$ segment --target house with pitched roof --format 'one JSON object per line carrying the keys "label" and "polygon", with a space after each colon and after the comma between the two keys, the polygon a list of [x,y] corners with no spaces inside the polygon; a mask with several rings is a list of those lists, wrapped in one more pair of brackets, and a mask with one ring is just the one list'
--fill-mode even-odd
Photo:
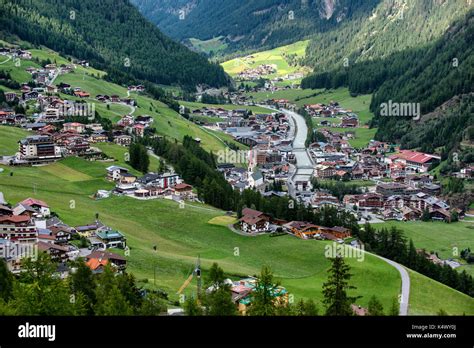
{"label": "house with pitched roof", "polygon": [[97,247],[100,250],[105,250],[110,248],[114,248],[125,249],[126,247],[126,239],[124,235],[118,231],[106,229],[101,230],[97,230],[94,237],[89,238],[93,247]]}
{"label": "house with pitched roof", "polygon": [[127,263],[126,259],[122,256],[117,254],[105,251],[98,251],[93,252],[87,256],[85,260],[88,267],[95,273],[102,273],[106,265],[110,265],[117,269],[117,270],[122,271],[126,269],[126,265]]}
{"label": "house with pitched roof", "polygon": [[50,215],[51,214],[50,209],[48,204],[43,201],[33,198],[28,198],[19,203],[24,206],[28,206],[32,208],[39,214],[46,217]]}
{"label": "house with pitched roof", "polygon": [[431,166],[436,164],[440,162],[441,157],[436,155],[419,152],[415,151],[407,150],[400,150],[400,152],[391,156],[387,157],[387,162],[390,164],[399,162],[405,164],[407,169],[415,172],[424,173],[428,172]]}
{"label": "house with pitched roof", "polygon": [[270,223],[270,217],[262,212],[253,209],[247,208],[242,209],[242,218],[238,221],[240,221],[241,229],[244,232],[249,233],[264,232],[269,231]]}

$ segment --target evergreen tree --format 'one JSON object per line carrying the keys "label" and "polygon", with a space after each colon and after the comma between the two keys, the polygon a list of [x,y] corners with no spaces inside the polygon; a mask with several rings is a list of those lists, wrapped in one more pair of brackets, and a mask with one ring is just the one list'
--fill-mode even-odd
{"label": "evergreen tree", "polygon": [[214,316],[229,316],[236,315],[237,311],[236,306],[232,300],[232,294],[230,288],[230,286],[221,284],[219,288],[211,292],[205,296],[205,301],[206,311],[207,315]]}
{"label": "evergreen tree", "polygon": [[86,312],[84,304],[84,297],[80,294],[73,296],[67,283],[55,275],[56,268],[56,264],[52,262],[48,254],[40,252],[35,260],[27,259],[23,261],[24,272],[20,274],[19,281],[14,283],[13,291],[13,295],[8,304],[14,311],[18,315],[38,315],[42,316],[61,315],[84,315]]}
{"label": "evergreen tree", "polygon": [[121,292],[118,287],[114,272],[108,264],[104,269],[103,273],[98,278],[96,293],[97,302],[94,308],[96,315],[101,316],[129,315],[133,315],[133,309],[127,301],[125,297]]}
{"label": "evergreen tree", "polygon": [[383,306],[376,296],[375,295],[371,297],[368,304],[368,315],[373,316],[380,316],[384,315],[383,308]]}
{"label": "evergreen tree", "polygon": [[204,314],[202,308],[197,299],[196,299],[192,296],[187,298],[184,304],[184,313],[188,316],[201,316]]}
{"label": "evergreen tree", "polygon": [[9,270],[6,263],[3,259],[0,259],[0,299],[7,301],[11,298],[13,289],[13,283],[14,279],[13,276]]}
{"label": "evergreen tree", "polygon": [[400,308],[398,298],[394,297],[392,300],[392,303],[390,309],[388,313],[388,315],[393,316],[399,316],[400,310]]}
{"label": "evergreen tree", "polygon": [[439,309],[439,311],[437,313],[438,316],[448,316],[448,314],[445,310],[441,309]]}
{"label": "evergreen tree", "polygon": [[352,275],[350,273],[350,266],[347,265],[342,257],[338,255],[334,258],[330,259],[332,264],[331,267],[328,271],[329,274],[328,279],[323,285],[324,302],[326,309],[326,315],[337,316],[348,316],[353,315],[351,304],[355,302],[356,298],[348,296],[347,291],[352,289],[356,289],[355,287],[350,285],[349,282]]}
{"label": "evergreen tree", "polygon": [[75,295],[83,294],[85,300],[85,304],[88,314],[93,314],[93,306],[96,302],[95,291],[96,287],[96,283],[95,278],[91,270],[81,259],[75,264],[76,271],[71,273],[70,279],[70,283],[71,289]]}
{"label": "evergreen tree", "polygon": [[138,311],[139,315],[146,316],[157,316],[167,311],[167,307],[165,303],[161,297],[157,293],[153,292],[148,292],[141,303],[141,306]]}
{"label": "evergreen tree", "polygon": [[255,316],[271,316],[275,315],[276,311],[275,294],[279,284],[275,282],[273,278],[273,274],[269,266],[264,265],[261,270],[261,272],[257,279],[256,286],[252,294],[251,299],[251,304],[249,308],[248,314]]}
{"label": "evergreen tree", "polygon": [[300,316],[317,316],[319,313],[318,309],[316,305],[313,300],[304,301],[302,298],[300,301],[298,301],[295,307],[295,315]]}

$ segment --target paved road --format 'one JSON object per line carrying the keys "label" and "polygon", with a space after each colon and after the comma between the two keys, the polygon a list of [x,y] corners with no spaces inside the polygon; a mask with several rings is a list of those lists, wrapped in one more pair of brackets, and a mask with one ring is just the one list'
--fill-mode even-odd
{"label": "paved road", "polygon": [[9,57],[4,61],[0,62],[0,64],[3,64],[11,60],[12,58],[12,56],[10,55],[6,56]]}
{"label": "paved road", "polygon": [[408,315],[409,298],[410,290],[410,278],[408,273],[405,268],[401,265],[393,261],[372,253],[368,253],[378,258],[383,260],[398,270],[401,276],[402,284],[401,292],[399,296],[399,301],[400,305],[399,314],[400,316],[404,316]]}

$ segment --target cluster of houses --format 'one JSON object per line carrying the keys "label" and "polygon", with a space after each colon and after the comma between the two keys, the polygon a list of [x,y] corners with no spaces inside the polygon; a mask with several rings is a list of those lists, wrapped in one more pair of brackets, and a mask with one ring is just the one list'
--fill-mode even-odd
{"label": "cluster of houses", "polygon": [[[10,165],[34,165],[45,164],[53,162],[69,156],[82,156],[91,159],[103,158],[102,151],[93,145],[97,143],[109,141],[109,133],[104,130],[101,124],[84,124],[77,122],[69,122],[65,123],[41,123],[31,128],[35,134],[20,140],[18,151],[14,156],[3,156],[2,163]],[[111,135],[113,141],[119,145],[128,146],[132,142],[132,137],[122,130],[117,129]]]}
{"label": "cluster of houses", "polygon": [[[304,105],[304,109],[311,117],[332,118],[336,118],[340,119],[340,123],[335,125],[344,128],[355,128],[359,127],[359,123],[358,116],[350,110],[343,109],[337,102],[330,102],[328,105],[320,103],[316,104],[312,104]],[[328,120],[323,120],[319,123],[323,126],[329,126],[331,125]]]}
{"label": "cluster of houses", "polygon": [[[102,272],[105,266],[109,264],[119,270],[124,270],[126,266],[126,260],[123,256],[107,251],[112,248],[127,249],[126,238],[122,233],[102,224],[98,219],[90,224],[72,227],[66,224],[51,212],[49,205],[44,201],[34,198],[28,198],[14,205],[8,204],[0,191],[0,258],[5,260],[10,271],[15,274],[22,272],[24,265],[22,261],[27,258],[35,259],[40,251],[50,255],[51,259],[61,265],[58,269],[65,276],[68,271],[67,262],[81,257],[95,274]],[[85,239],[89,247],[79,248],[77,243],[81,238]]]}
{"label": "cluster of houses", "polygon": [[249,81],[257,80],[265,76],[273,74],[277,72],[277,66],[274,64],[262,64],[255,68],[248,68],[244,70],[238,74],[237,79],[242,80],[251,80]]}
{"label": "cluster of houses", "polygon": [[104,154],[93,144],[111,142],[125,147],[130,145],[134,137],[139,138],[145,136],[147,128],[153,124],[153,118],[147,115],[137,116],[125,115],[114,125],[112,130],[105,130],[101,124],[97,123],[64,122],[66,118],[71,119],[71,115],[82,115],[90,112],[88,104],[83,104],[72,101],[63,100],[55,96],[48,96],[40,99],[40,105],[47,105],[42,113],[31,122],[26,116],[17,114],[12,110],[0,109],[0,124],[19,126],[36,133],[19,141],[19,149],[17,154],[13,156],[4,156],[2,163],[12,165],[33,165],[53,162],[67,156],[84,156],[88,158],[102,158]]}
{"label": "cluster of houses", "polygon": [[[204,116],[218,118],[222,119],[222,122],[219,122],[219,125],[222,124],[222,127],[233,126],[240,126],[244,124],[246,119],[251,113],[246,109],[227,110],[223,108],[219,107],[203,107],[196,109],[192,110],[191,115],[194,116]],[[212,124],[204,124],[208,127],[212,126]]]}
{"label": "cluster of houses", "polygon": [[[419,183],[420,179],[414,181],[408,180],[406,184],[391,182],[385,183],[381,182],[376,185],[375,192],[371,192],[355,195],[346,195],[343,199],[343,205],[349,209],[354,208],[359,211],[363,210],[372,212],[379,215],[384,220],[397,220],[401,221],[420,220],[424,214],[430,214],[424,218],[434,220],[451,222],[454,212],[458,217],[463,215],[463,210],[455,208],[451,208],[449,204],[431,191],[431,187]],[[425,178],[431,181],[427,175]]]}
{"label": "cluster of houses", "polygon": [[132,98],[128,97],[121,97],[117,95],[110,95],[112,96],[106,95],[96,95],[95,99],[100,102],[105,103],[121,103],[127,105],[135,106],[136,105],[136,101]]}
{"label": "cluster of houses", "polygon": [[[115,183],[115,187],[113,193],[119,195],[123,195],[139,199],[148,199],[165,198],[174,200],[178,202],[197,200],[197,196],[193,191],[193,187],[183,182],[179,175],[175,173],[167,173],[159,174],[151,172],[139,177],[132,174],[125,168],[113,165],[106,168],[107,174],[106,179]],[[97,198],[105,198],[107,193],[98,192]]]}
{"label": "cluster of houses", "polygon": [[[258,285],[258,279],[254,277],[249,277],[234,281],[230,279],[225,279],[223,283],[230,288],[232,300],[241,315],[246,315],[253,298],[252,294],[256,289]],[[275,286],[271,294],[273,301],[276,306],[286,306],[289,302],[289,294],[286,288],[279,285]],[[212,286],[205,291],[209,293],[217,289]]]}
{"label": "cluster of houses", "polygon": [[347,238],[351,237],[351,231],[344,227],[335,226],[333,227],[326,227],[317,225],[303,221],[292,221],[288,222],[283,220],[275,219],[265,213],[249,208],[244,208],[242,211],[242,216],[239,220],[240,228],[242,232],[252,234],[270,232],[274,232],[280,229],[301,239],[308,239],[331,240],[340,242]]}
{"label": "cluster of houses", "polygon": [[236,151],[241,154],[240,158],[232,158],[231,151],[228,155],[219,156],[218,161],[218,168],[224,175],[227,180],[234,188],[241,191],[247,188],[254,188],[260,190],[261,192],[265,191],[265,184],[276,182],[286,182],[288,178],[290,169],[289,163],[294,161],[294,156],[291,154],[292,150],[292,140],[289,133],[290,128],[289,121],[286,115],[279,113],[265,114],[250,115],[247,119],[243,120],[244,124],[242,126],[230,127],[225,127],[225,132],[230,135],[237,141],[251,148],[251,151]]}
{"label": "cluster of houses", "polygon": [[32,59],[32,55],[30,51],[15,47],[0,47],[0,55],[3,56],[9,56],[13,58],[18,58],[26,60],[30,60]]}

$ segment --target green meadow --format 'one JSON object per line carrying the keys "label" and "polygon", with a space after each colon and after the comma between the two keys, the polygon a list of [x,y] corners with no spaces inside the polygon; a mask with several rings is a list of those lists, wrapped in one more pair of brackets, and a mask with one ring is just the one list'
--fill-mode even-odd
{"label": "green meadow", "polygon": [[[245,70],[251,68],[256,68],[261,65],[266,64],[273,64],[278,68],[276,73],[265,76],[265,78],[274,78],[297,72],[309,73],[310,69],[302,66],[289,64],[288,56],[295,56],[299,58],[304,57],[307,46],[309,42],[309,40],[296,42],[290,45],[278,47],[270,50],[254,53],[246,56],[233,59],[225,62],[221,64],[226,72],[233,77]],[[301,80],[295,80],[294,83],[299,83]]]}
{"label": "green meadow", "polygon": [[[204,274],[213,262],[218,262],[229,277],[234,278],[257,274],[263,264],[271,266],[278,280],[286,287],[296,300],[300,298],[313,298],[321,306],[322,295],[321,286],[327,277],[326,271],[330,264],[324,253],[327,242],[300,240],[292,236],[271,237],[267,236],[251,237],[239,236],[225,226],[233,221],[224,212],[202,204],[190,203],[181,208],[177,203],[167,200],[156,200],[140,201],[132,198],[115,196],[101,200],[92,200],[92,195],[99,189],[111,189],[113,184],[105,180],[106,167],[114,163],[132,169],[124,161],[125,148],[110,144],[98,144],[108,155],[117,158],[116,162],[94,162],[72,157],[51,165],[38,167],[1,167],[5,170],[0,175],[0,190],[9,202],[15,203],[27,197],[35,197],[46,201],[57,214],[67,223],[73,226],[92,222],[97,212],[101,221],[123,232],[127,238],[131,253],[127,257],[130,271],[134,274],[143,286],[160,288],[168,292],[171,299],[178,300],[176,292],[190,273],[197,257],[200,256]],[[401,285],[400,276],[395,269],[377,258],[367,255],[361,263],[356,259],[348,259],[353,275],[353,283],[357,288],[352,294],[363,297],[356,302],[365,307],[373,294],[380,298],[385,308],[389,308],[392,298],[397,296]],[[439,285],[433,282],[423,283],[412,282],[413,291],[432,293]],[[450,302],[457,301],[468,308],[473,300],[448,288]],[[3,138],[3,145],[12,146],[20,139],[21,133]],[[185,290],[188,295],[196,291],[194,282]],[[412,299],[415,310],[421,306],[417,302],[421,301],[415,295]],[[422,313],[435,314],[438,308],[434,306]],[[455,313],[457,309],[446,304],[444,309]]]}
{"label": "green meadow", "polygon": [[[99,94],[117,95],[123,98],[127,96],[127,88],[108,82],[103,79],[105,72],[97,70],[91,67],[84,67],[77,65],[74,72],[58,76],[53,83],[57,85],[62,82],[67,83],[74,87],[79,87],[90,94],[91,98],[78,98],[62,94],[61,97],[95,104],[96,110],[104,117],[110,118],[114,122],[118,121],[122,116],[133,112],[133,116],[148,115],[154,117],[154,123],[157,133],[181,141],[185,134],[200,139],[204,148],[211,151],[217,151],[226,148],[225,144],[214,135],[204,130],[182,117],[176,112],[163,103],[143,95],[130,92],[130,97],[136,99],[138,105],[136,109],[122,104],[110,104],[108,108],[105,103],[98,102],[94,97]],[[31,75],[24,70],[29,66],[40,67],[34,59],[44,60],[48,59],[58,65],[70,63],[69,60],[46,48],[31,49],[33,60],[21,60],[18,67],[12,59],[0,66],[0,68],[9,71],[13,79],[19,82],[26,82],[31,80]],[[227,140],[234,143],[232,139]]]}
{"label": "green meadow", "polygon": [[[313,118],[313,125],[317,128],[326,128],[336,132],[342,133],[350,131],[355,133],[355,138],[350,140],[349,143],[356,148],[361,148],[367,145],[370,140],[374,139],[377,129],[375,128],[369,128],[365,125],[372,119],[373,115],[369,109],[372,96],[368,95],[351,96],[347,87],[334,90],[327,90],[321,89],[317,90],[305,89],[288,89],[271,92],[254,92],[246,93],[257,103],[270,99],[286,99],[300,107],[309,104],[315,104],[319,103],[328,104],[331,102],[337,102],[345,109],[350,110],[358,115],[360,123],[360,127],[356,128],[348,128],[321,126],[320,123],[324,118]],[[325,119],[332,123],[340,123],[341,121],[336,118]]]}
{"label": "green meadow", "polygon": [[18,140],[19,140],[27,136],[33,134],[29,132],[20,128],[0,126],[0,156],[4,156],[13,155],[18,151]]}
{"label": "green meadow", "polygon": [[409,310],[409,315],[430,315],[437,314],[440,310],[444,310],[449,315],[474,315],[474,299],[471,297],[423,275],[408,269],[411,283],[410,289]]}
{"label": "green meadow", "polygon": [[379,225],[375,225],[376,229],[382,226],[390,227],[395,226],[403,230],[407,239],[412,239],[417,249],[424,249],[428,252],[436,252],[441,259],[453,259],[462,263],[461,267],[457,268],[458,271],[464,271],[474,276],[474,265],[466,263],[460,256],[461,250],[469,248],[474,250],[474,223],[470,222],[457,222],[453,223],[435,222],[423,222],[419,221],[401,222],[390,221]]}
{"label": "green meadow", "polygon": [[220,35],[220,37],[213,38],[208,40],[202,40],[194,38],[189,39],[194,48],[196,48],[198,51],[203,52],[207,54],[213,53],[214,54],[219,53],[227,48],[228,45],[224,42],[223,41],[224,37]]}
{"label": "green meadow", "polygon": [[262,113],[262,114],[275,112],[271,110],[263,107],[257,106],[240,105],[228,104],[208,104],[195,102],[179,101],[180,105],[182,105],[191,110],[201,109],[205,107],[210,108],[221,108],[227,110],[233,110],[244,109],[249,110],[257,114]]}

